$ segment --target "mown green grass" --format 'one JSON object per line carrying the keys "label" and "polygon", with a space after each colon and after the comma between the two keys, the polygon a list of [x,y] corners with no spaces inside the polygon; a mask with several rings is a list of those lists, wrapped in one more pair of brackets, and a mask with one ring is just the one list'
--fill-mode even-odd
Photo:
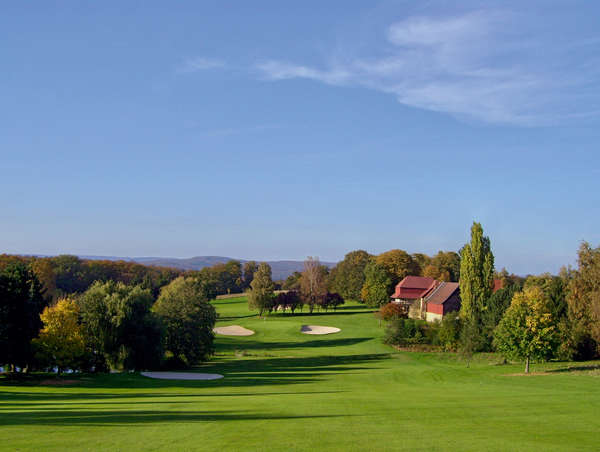
{"label": "mown green grass", "polygon": [[[41,386],[38,381],[14,382],[0,379],[0,450],[214,450],[315,451],[478,450],[593,451],[600,450],[600,362],[535,364],[533,371],[546,371],[545,375],[509,376],[522,371],[522,365],[498,365],[495,357],[481,356],[468,366],[452,354],[399,353],[381,343],[382,329],[370,311],[356,305],[345,306],[336,313],[276,315],[261,320],[248,311],[244,298],[214,301],[221,316],[219,325],[237,324],[256,331],[252,337],[217,337],[217,356],[197,371],[223,373],[225,378],[213,381],[159,381],[132,374],[80,377],[75,385]],[[341,327],[341,333],[324,336],[311,336],[298,333],[303,323]]]}

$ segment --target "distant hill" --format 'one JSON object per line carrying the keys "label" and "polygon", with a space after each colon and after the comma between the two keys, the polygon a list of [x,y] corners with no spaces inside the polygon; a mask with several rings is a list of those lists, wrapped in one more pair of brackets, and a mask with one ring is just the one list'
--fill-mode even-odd
{"label": "distant hill", "polygon": [[[252,259],[236,259],[228,257],[218,256],[198,256],[190,258],[173,258],[151,257],[127,257],[105,256],[88,256],[80,255],[79,257],[83,259],[96,260],[118,260],[131,261],[146,265],[170,267],[186,270],[198,270],[221,263],[225,263],[231,260],[237,260],[243,263]],[[303,261],[284,260],[278,261],[266,261],[272,267],[272,276],[274,280],[278,280],[285,279],[296,271],[302,271],[303,267]],[[331,268],[337,263],[327,262],[320,262]]]}

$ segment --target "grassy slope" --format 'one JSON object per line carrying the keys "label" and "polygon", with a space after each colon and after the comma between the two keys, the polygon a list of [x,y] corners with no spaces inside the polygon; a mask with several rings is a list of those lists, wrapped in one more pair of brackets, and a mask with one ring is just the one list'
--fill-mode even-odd
{"label": "grassy slope", "polygon": [[[549,375],[523,377],[505,376],[522,370],[520,366],[498,366],[482,359],[468,368],[451,355],[397,353],[381,344],[382,330],[371,313],[357,306],[346,307],[334,314],[285,316],[279,315],[262,320],[249,314],[244,299],[217,300],[215,304],[221,315],[220,325],[238,324],[257,331],[252,337],[217,338],[217,357],[199,371],[224,373],[225,379],[207,382],[180,382],[151,380],[134,374],[82,378],[79,384],[60,387],[0,383],[0,449],[43,450],[285,450],[356,450],[498,450],[598,450],[600,425],[600,380],[598,370],[583,372],[553,372]],[[343,332],[326,336],[311,336],[298,333],[302,324],[338,326]],[[533,369],[561,370],[568,366],[562,362],[539,366]]]}

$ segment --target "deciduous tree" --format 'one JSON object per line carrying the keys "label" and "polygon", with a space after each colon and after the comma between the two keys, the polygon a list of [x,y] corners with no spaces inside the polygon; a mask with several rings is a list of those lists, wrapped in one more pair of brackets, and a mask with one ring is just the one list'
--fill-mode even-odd
{"label": "deciduous tree", "polygon": [[365,281],[361,291],[361,299],[367,306],[375,307],[383,305],[389,302],[390,298],[390,291],[392,284],[392,279],[389,275],[385,267],[379,264],[372,258],[365,268]]}
{"label": "deciduous tree", "polygon": [[544,292],[538,287],[530,287],[516,294],[494,333],[494,344],[497,350],[508,359],[525,360],[525,372],[528,373],[530,369],[530,360],[546,360],[552,356],[557,346],[557,331],[550,312],[544,298]]}
{"label": "deciduous tree", "polygon": [[578,269],[574,271],[572,277],[568,283],[568,294],[567,298],[568,308],[568,314],[574,331],[578,336],[582,346],[587,342],[593,342],[592,347],[595,346],[595,354],[600,356],[600,248],[592,248],[589,243],[583,241],[578,252]]}
{"label": "deciduous tree", "polygon": [[376,257],[376,262],[385,268],[392,280],[392,284],[395,285],[405,277],[411,275],[421,275],[421,270],[417,262],[405,251],[396,249],[395,249],[382,253]]}
{"label": "deciduous tree", "polygon": [[431,257],[423,253],[413,253],[411,257],[413,258],[413,259],[418,265],[422,272],[431,262]]}
{"label": "deciduous tree", "polygon": [[243,289],[246,290],[249,288],[251,283],[254,278],[254,275],[258,268],[258,264],[254,261],[249,261],[244,263],[243,268]]}
{"label": "deciduous tree", "polygon": [[78,299],[86,342],[96,356],[102,356],[113,369],[138,370],[159,367],[163,354],[163,327],[157,316],[150,311],[154,300],[150,291],[139,286],[128,286],[119,282],[110,281],[105,283],[96,282]]}
{"label": "deciduous tree", "polygon": [[57,367],[58,375],[65,369],[79,370],[86,361],[86,349],[83,330],[79,322],[79,306],[72,298],[65,298],[57,301],[56,306],[46,307],[40,317],[43,323],[43,328],[40,332],[39,337],[32,341],[37,350],[36,357],[38,361],[48,367]]}
{"label": "deciduous tree", "polygon": [[332,290],[340,294],[343,298],[353,300],[359,300],[361,291],[365,280],[365,268],[371,257],[366,251],[358,250],[346,254],[343,260],[337,264],[332,273]]}
{"label": "deciduous tree", "polygon": [[263,262],[258,267],[251,285],[251,289],[248,295],[248,300],[249,308],[258,310],[261,317],[264,311],[270,309],[274,302],[274,285],[272,279],[271,268],[269,264]]}
{"label": "deciduous tree", "polygon": [[42,325],[40,314],[45,306],[42,286],[33,271],[23,263],[14,263],[8,265],[0,274],[0,363],[7,364],[12,370],[16,367],[25,368],[30,363],[33,356],[31,344],[31,340],[37,336]]}
{"label": "deciduous tree", "polygon": [[284,313],[286,309],[289,309],[293,314],[296,309],[302,305],[302,301],[300,296],[298,292],[293,290],[288,290],[290,291],[280,293],[275,297],[274,306],[277,309],[281,309]]}
{"label": "deciduous tree", "polygon": [[308,305],[310,313],[312,313],[320,298],[326,295],[327,291],[327,268],[321,265],[318,258],[308,257],[304,263],[304,267],[301,278],[301,296],[303,297],[304,303]]}
{"label": "deciduous tree", "polygon": [[179,277],[163,288],[156,302],[151,309],[157,314],[165,327],[165,348],[175,356],[179,362],[183,362],[189,366],[197,363],[207,358],[214,350],[213,344],[214,338],[213,330],[217,317],[215,309],[209,302],[208,298],[195,279]]}
{"label": "deciduous tree", "polygon": [[431,277],[439,281],[458,281],[460,273],[460,255],[452,251],[448,252],[440,251],[432,258],[431,257],[429,264],[423,267],[423,276]]}
{"label": "deciduous tree", "polygon": [[318,300],[318,305],[326,311],[332,307],[334,310],[345,302],[342,296],[337,293],[328,292]]}

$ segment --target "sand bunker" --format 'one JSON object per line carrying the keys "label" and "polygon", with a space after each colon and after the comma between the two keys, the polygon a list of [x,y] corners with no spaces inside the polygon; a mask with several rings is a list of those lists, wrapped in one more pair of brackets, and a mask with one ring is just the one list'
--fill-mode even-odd
{"label": "sand bunker", "polygon": [[141,372],[141,375],[151,378],[157,379],[178,380],[213,380],[223,378],[223,375],[217,374],[202,373],[184,372]]}
{"label": "sand bunker", "polygon": [[213,330],[216,334],[234,336],[249,336],[254,334],[255,332],[238,325],[230,325],[232,326],[215,327]]}
{"label": "sand bunker", "polygon": [[304,325],[301,328],[301,332],[305,334],[320,335],[328,334],[337,333],[341,331],[339,328],[326,326]]}

